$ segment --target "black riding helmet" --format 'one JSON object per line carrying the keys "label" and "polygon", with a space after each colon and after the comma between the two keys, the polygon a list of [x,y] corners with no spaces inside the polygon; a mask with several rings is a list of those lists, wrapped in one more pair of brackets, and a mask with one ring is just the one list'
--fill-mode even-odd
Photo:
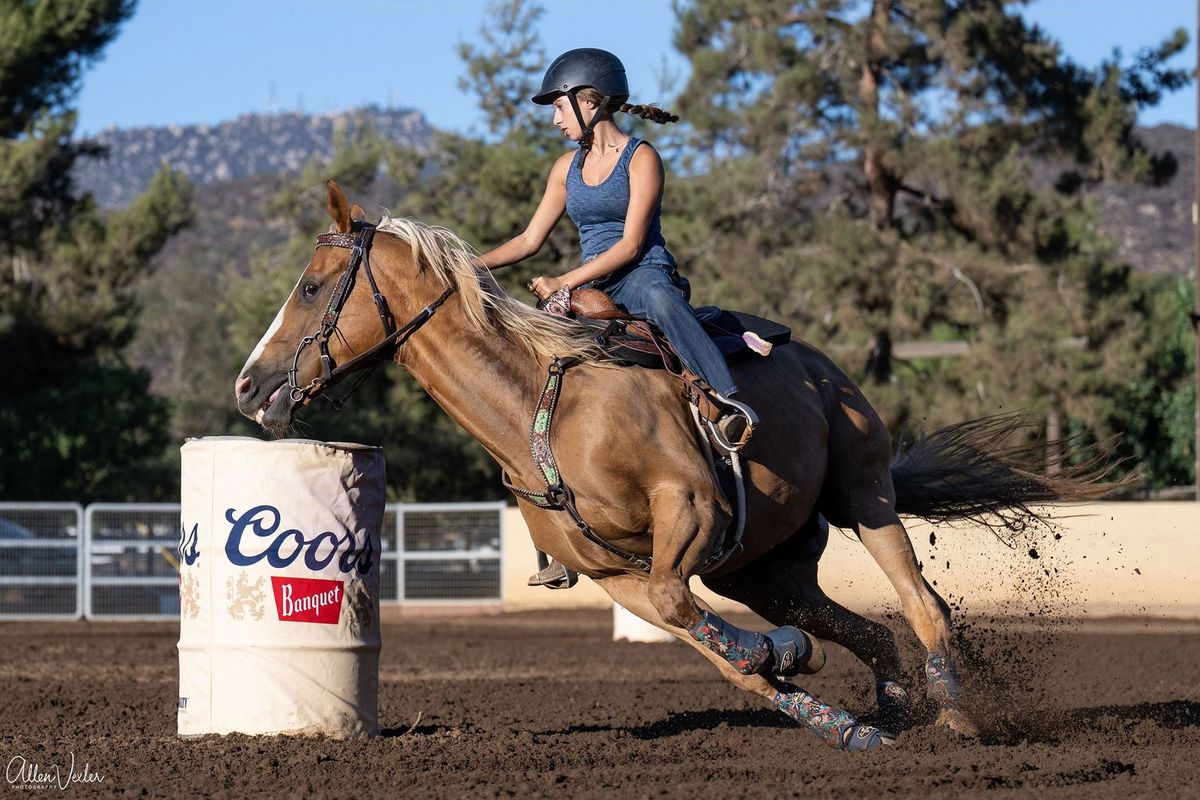
{"label": "black riding helmet", "polygon": [[563,53],[550,64],[543,78],[540,92],[531,99],[535,104],[550,105],[559,95],[590,86],[611,99],[627,99],[629,92],[624,66],[614,54],[604,50],[592,48],[580,48]]}
{"label": "black riding helmet", "polygon": [[591,126],[585,124],[576,97],[577,90],[590,86],[603,95],[601,110],[612,100],[625,101],[629,95],[628,82],[623,64],[615,55],[605,50],[593,48],[579,48],[564,53],[553,61],[544,75],[540,92],[531,99],[535,104],[550,105],[561,95],[567,96],[583,131],[582,147],[590,143]]}

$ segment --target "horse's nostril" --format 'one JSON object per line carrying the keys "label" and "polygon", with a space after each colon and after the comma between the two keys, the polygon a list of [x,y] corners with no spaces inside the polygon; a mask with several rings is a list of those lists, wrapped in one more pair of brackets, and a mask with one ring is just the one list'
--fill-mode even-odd
{"label": "horse's nostril", "polygon": [[235,397],[241,397],[249,391],[252,385],[252,379],[247,375],[239,378],[235,384]]}

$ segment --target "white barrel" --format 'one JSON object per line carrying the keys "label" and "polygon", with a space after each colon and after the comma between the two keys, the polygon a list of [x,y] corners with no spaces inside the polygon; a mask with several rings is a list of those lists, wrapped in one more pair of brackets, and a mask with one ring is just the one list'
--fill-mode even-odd
{"label": "white barrel", "polygon": [[613,608],[613,641],[625,640],[635,642],[657,643],[674,641],[675,637],[670,633],[645,621],[614,601]]}
{"label": "white barrel", "polygon": [[385,503],[385,470],[382,450],[376,447],[305,440],[264,441],[242,437],[211,437],[189,440],[182,448],[182,464],[178,734],[184,737],[205,734],[321,734],[341,738],[378,733],[378,699],[380,535]]}

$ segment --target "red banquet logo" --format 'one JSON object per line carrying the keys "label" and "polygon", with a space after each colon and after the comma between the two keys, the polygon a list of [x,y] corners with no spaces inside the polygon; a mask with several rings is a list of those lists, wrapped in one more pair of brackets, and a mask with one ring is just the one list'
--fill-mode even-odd
{"label": "red banquet logo", "polygon": [[283,621],[328,624],[337,624],[340,617],[340,611],[343,593],[343,582],[334,580],[284,577],[271,576],[271,581],[279,620]]}

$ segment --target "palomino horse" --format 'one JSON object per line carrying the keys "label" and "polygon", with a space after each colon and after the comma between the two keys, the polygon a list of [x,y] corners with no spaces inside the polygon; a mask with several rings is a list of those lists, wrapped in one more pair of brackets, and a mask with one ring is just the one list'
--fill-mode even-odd
{"label": "palomino horse", "polygon": [[[933,435],[894,458],[887,430],[858,388],[823,353],[799,341],[775,348],[773,355],[734,367],[742,397],[761,414],[761,425],[744,452],[746,519],[742,550],[701,578],[707,586],[782,627],[766,635],[736,627],[700,605],[687,584],[723,542],[733,513],[710,468],[679,383],[662,371],[613,366],[577,324],[540,312],[507,296],[489,273],[473,266],[471,249],[452,233],[413,221],[384,218],[376,228],[330,181],[327,205],[333,221],[292,292],[246,363],[234,386],[239,411],[273,432],[287,431],[297,410],[344,374],[394,356],[445,411],[484,445],[516,486],[535,491],[548,483],[529,451],[529,428],[553,357],[578,358],[564,385],[555,416],[553,444],[562,478],[572,488],[576,510],[603,543],[584,537],[570,515],[517,498],[535,545],[564,565],[595,580],[616,602],[697,649],[737,686],[759,695],[837,748],[870,749],[892,742],[892,736],[820,701],[782,678],[820,670],[826,656],[814,636],[843,644],[873,670],[881,709],[903,712],[908,701],[892,632],[831,601],[817,584],[817,564],[826,540],[819,514],[838,527],[851,528],[894,584],[906,619],[927,651],[925,675],[942,723],[968,735],[974,733],[952,657],[948,607],[922,576],[899,513],[945,520],[1025,507],[1028,502],[1093,496],[1096,487],[1032,476],[991,451],[1007,431],[1004,425],[964,423]],[[638,556],[643,570],[613,549]]]}

